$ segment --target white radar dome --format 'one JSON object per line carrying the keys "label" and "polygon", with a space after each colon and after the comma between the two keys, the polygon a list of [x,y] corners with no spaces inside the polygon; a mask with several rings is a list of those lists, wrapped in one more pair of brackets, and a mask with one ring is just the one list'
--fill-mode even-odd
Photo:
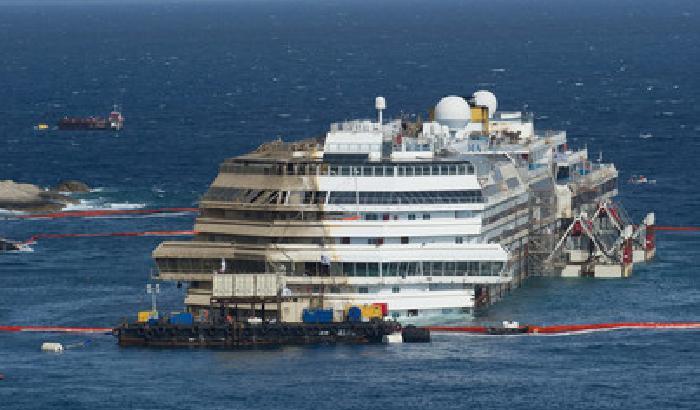
{"label": "white radar dome", "polygon": [[464,98],[452,95],[442,98],[435,107],[434,116],[435,120],[439,123],[447,126],[451,129],[457,129],[465,127],[468,123],[471,117],[471,113],[469,104]]}
{"label": "white radar dome", "polygon": [[493,117],[497,109],[498,105],[496,97],[492,92],[484,90],[478,90],[473,95],[474,101],[477,106],[484,106],[488,108],[489,113],[489,117]]}

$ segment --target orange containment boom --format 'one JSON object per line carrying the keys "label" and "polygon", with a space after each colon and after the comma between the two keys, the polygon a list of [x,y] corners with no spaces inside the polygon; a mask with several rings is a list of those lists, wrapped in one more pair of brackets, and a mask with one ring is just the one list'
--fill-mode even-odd
{"label": "orange containment boom", "polygon": [[152,236],[187,236],[194,235],[198,232],[190,230],[175,230],[171,231],[148,231],[126,232],[89,233],[78,233],[56,234],[38,234],[34,235],[22,243],[27,244],[35,243],[39,239],[73,238],[111,237],[129,237]]}
{"label": "orange containment boom", "polygon": [[63,327],[41,326],[0,326],[0,332],[40,332],[63,333],[112,333],[112,328],[84,327]]}
{"label": "orange containment boom", "polygon": [[[622,322],[618,323],[579,324],[544,326],[527,325],[527,331],[522,333],[535,334],[564,334],[568,333],[628,329],[700,329],[700,322]],[[426,328],[433,332],[463,333],[480,334],[488,334],[490,328],[485,326],[430,326]]]}
{"label": "orange containment boom", "polygon": [[657,231],[700,231],[700,227],[698,226],[656,226],[653,228]]}
{"label": "orange containment boom", "polygon": [[582,324],[578,325],[532,326],[529,327],[529,333],[551,334],[577,332],[582,332],[602,330],[635,329],[700,329],[700,322],[622,322],[620,323]]}
{"label": "orange containment boom", "polygon": [[67,218],[90,217],[101,217],[119,215],[143,215],[169,213],[198,212],[198,208],[160,208],[156,209],[134,209],[120,210],[116,209],[108,210],[67,211],[61,212],[37,214],[15,215],[12,217],[19,219],[48,219]]}

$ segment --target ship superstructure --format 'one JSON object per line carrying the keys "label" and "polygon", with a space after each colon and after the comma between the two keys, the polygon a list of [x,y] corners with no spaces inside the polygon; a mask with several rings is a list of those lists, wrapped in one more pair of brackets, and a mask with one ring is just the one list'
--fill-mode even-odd
{"label": "ship superstructure", "polygon": [[[571,226],[588,212],[600,220],[600,204],[608,204],[617,193],[617,171],[613,165],[590,162],[587,150],[570,151],[563,131],[535,132],[532,116],[517,112],[499,112],[494,94],[478,90],[468,99],[452,95],[439,100],[428,121],[400,118],[383,122],[384,98],[377,97],[378,120],[356,120],[332,124],[325,136],[294,142],[271,141],[250,153],[229,159],[220,166],[220,172],[200,202],[200,213],[195,226],[197,237],[191,242],[163,242],[154,252],[159,279],[189,282],[185,304],[194,313],[208,309],[215,302],[233,316],[255,316],[262,304],[277,300],[277,319],[298,322],[303,308],[326,307],[340,311],[349,306],[385,302],[391,316],[405,323],[465,318],[519,286],[528,275],[556,275],[576,265],[580,276],[589,271],[588,264],[598,262],[619,268],[624,277],[623,242],[630,243],[632,234],[623,237],[623,229],[608,229],[608,242],[599,249],[582,240],[571,242]],[[589,226],[594,238],[602,243],[604,225]],[[279,291],[256,296],[254,289],[272,284]],[[569,257],[582,249],[588,252],[583,261]]]}

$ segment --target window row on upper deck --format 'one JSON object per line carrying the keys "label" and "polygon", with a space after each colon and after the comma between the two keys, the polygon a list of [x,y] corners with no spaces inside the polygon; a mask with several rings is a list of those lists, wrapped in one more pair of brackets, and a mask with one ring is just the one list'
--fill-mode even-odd
{"label": "window row on upper deck", "polygon": [[[276,263],[274,267],[268,265],[265,261],[259,260],[230,259],[225,259],[225,273],[253,273],[270,272],[271,268],[277,268],[279,272],[288,276],[327,277],[331,276],[350,277],[392,277],[427,276],[499,276],[505,273],[504,269],[505,265],[502,261],[413,261],[391,262],[332,262],[328,263],[301,261]],[[157,258],[156,263],[159,271],[171,273],[196,274],[210,273],[218,268],[221,260],[210,258]]]}
{"label": "window row on upper deck", "polygon": [[471,175],[475,173],[474,166],[466,161],[461,163],[441,164],[375,164],[353,165],[322,163],[288,163],[284,164],[256,163],[226,163],[220,166],[220,171],[224,173],[270,175],[304,176],[308,175],[327,176],[379,177],[428,176]]}
{"label": "window row on upper deck", "polygon": [[243,188],[211,187],[203,197],[204,201],[218,201],[249,204],[272,205],[278,204],[283,205],[316,205],[327,204],[350,205],[354,204],[371,205],[443,204],[483,203],[483,198],[480,190],[430,191],[405,191],[393,192],[389,191],[373,192],[343,191],[291,191],[263,190]]}
{"label": "window row on upper deck", "polygon": [[329,197],[328,204],[352,204],[373,205],[390,204],[394,205],[417,204],[452,204],[479,203],[484,202],[480,190],[462,190],[460,191],[420,191],[398,192],[369,192],[337,191],[331,192]]}

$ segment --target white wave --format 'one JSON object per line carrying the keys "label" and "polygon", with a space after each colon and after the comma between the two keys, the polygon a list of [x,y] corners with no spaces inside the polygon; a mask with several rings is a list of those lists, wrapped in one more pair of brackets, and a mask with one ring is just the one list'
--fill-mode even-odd
{"label": "white wave", "polygon": [[490,70],[493,72],[504,72],[507,70],[504,68],[494,68]]}
{"label": "white wave", "polygon": [[649,133],[643,133],[639,135],[639,138],[646,139],[653,138],[653,134]]}
{"label": "white wave", "polygon": [[566,332],[550,333],[530,333],[531,336],[545,337],[568,336],[572,336],[581,335],[600,332],[606,332],[615,330],[619,330],[621,328],[604,328],[600,329],[591,329],[571,331]]}
{"label": "white wave", "polygon": [[109,203],[99,199],[81,199],[78,204],[69,204],[61,210],[66,211],[72,211],[95,210],[119,210],[140,209],[146,207],[146,203],[131,203],[127,202],[123,203]]}
{"label": "white wave", "polygon": [[147,204],[143,203],[130,203],[126,202],[128,203],[115,203],[109,204],[109,208],[112,209],[138,209],[145,208]]}
{"label": "white wave", "polygon": [[23,245],[19,250],[5,251],[5,253],[11,254],[30,253],[34,252],[34,249],[27,245]]}
{"label": "white wave", "polygon": [[13,216],[26,214],[26,212],[13,210],[8,209],[0,208],[0,216]]}

